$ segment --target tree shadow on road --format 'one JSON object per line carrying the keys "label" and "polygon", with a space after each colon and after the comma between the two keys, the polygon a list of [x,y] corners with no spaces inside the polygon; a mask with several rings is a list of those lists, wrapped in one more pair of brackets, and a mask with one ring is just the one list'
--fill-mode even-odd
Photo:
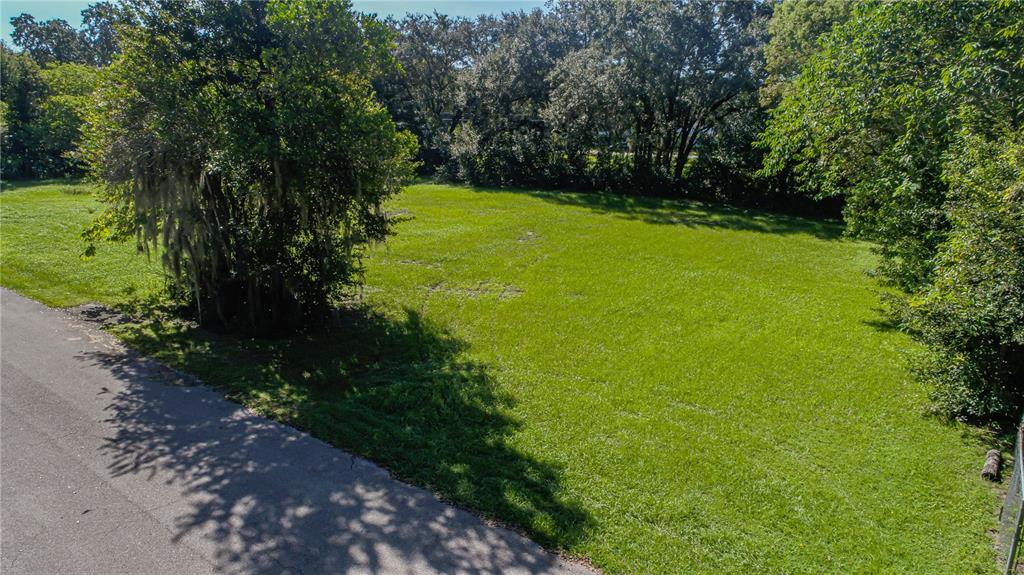
{"label": "tree shadow on road", "polygon": [[166,322],[114,327],[134,348],[195,374],[221,391],[187,383],[189,379],[129,352],[93,353],[81,359],[111,371],[125,386],[110,397],[108,422],[113,431],[103,450],[113,476],[137,475],[178,486],[188,508],[174,510],[175,538],[196,546],[209,546],[218,568],[228,572],[275,573],[301,569],[308,572],[406,572],[410,566],[431,567],[438,571],[505,572],[520,564],[530,573],[550,570],[551,558],[507,531],[499,538],[478,523],[455,524],[460,515],[425,492],[388,481],[385,471],[300,433],[252,415],[235,404],[223,401],[220,393],[325,440],[371,458],[402,479],[427,488],[471,510],[523,529],[548,548],[571,549],[589,530],[589,516],[562,491],[558,466],[519,452],[508,440],[521,424],[508,415],[512,400],[497,391],[487,367],[464,359],[465,344],[408,309],[400,320],[363,311],[346,314],[339,329],[281,340],[243,340]]}

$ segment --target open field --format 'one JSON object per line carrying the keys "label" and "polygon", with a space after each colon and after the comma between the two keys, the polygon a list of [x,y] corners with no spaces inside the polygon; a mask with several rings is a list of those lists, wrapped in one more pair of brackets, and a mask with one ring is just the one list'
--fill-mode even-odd
{"label": "open field", "polygon": [[[986,573],[996,571],[988,531],[995,523],[997,492],[976,477],[985,448],[967,429],[926,416],[926,392],[906,371],[902,355],[914,343],[889,327],[880,316],[876,283],[864,273],[875,263],[867,245],[842,239],[837,225],[684,203],[593,195],[528,193],[423,185],[410,187],[390,208],[409,215],[392,240],[369,253],[364,311],[344,314],[341,329],[282,340],[251,341],[197,330],[177,321],[159,320],[116,328],[119,336],[158,359],[194,372],[238,401],[380,463],[404,478],[482,514],[517,526],[548,547],[588,558],[606,573]],[[98,257],[82,262],[79,234],[99,205],[80,186],[24,185],[0,194],[0,283],[53,306],[95,301],[120,307],[135,305],[162,286],[159,268],[126,245],[102,246]]]}

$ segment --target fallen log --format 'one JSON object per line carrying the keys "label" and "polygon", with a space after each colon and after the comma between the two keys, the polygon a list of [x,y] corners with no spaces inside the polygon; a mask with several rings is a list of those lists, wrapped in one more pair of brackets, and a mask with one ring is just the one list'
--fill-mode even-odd
{"label": "fallen log", "polygon": [[992,481],[999,481],[1000,470],[1001,466],[1001,454],[999,450],[992,449],[987,452],[985,462],[981,472],[981,478]]}

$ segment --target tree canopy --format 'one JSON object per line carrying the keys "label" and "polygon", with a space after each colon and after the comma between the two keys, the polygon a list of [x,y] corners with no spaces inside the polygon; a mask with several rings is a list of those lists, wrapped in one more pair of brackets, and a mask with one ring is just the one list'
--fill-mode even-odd
{"label": "tree canopy", "polygon": [[377,99],[371,82],[394,67],[389,32],[378,21],[353,14],[348,3],[293,0],[254,2],[212,0],[192,3],[156,1],[135,3],[133,15],[140,24],[121,35],[123,54],[110,69],[91,119],[88,150],[94,175],[105,183],[110,209],[91,231],[90,238],[137,236],[144,245],[157,245],[167,268],[183,292],[191,295],[201,319],[260,332],[293,327],[307,314],[334,303],[358,272],[359,246],[387,235],[389,219],[380,206],[412,172],[415,138],[397,130],[385,107]]}
{"label": "tree canopy", "polygon": [[131,11],[122,5],[104,1],[90,5],[82,11],[83,27],[77,31],[66,20],[56,19],[39,22],[32,15],[23,13],[10,19],[13,30],[11,35],[14,45],[22,49],[40,65],[55,63],[74,63],[107,66],[117,52],[116,27],[130,24]]}
{"label": "tree canopy", "polygon": [[767,31],[770,38],[765,47],[764,53],[767,76],[761,91],[763,100],[769,105],[776,105],[795,79],[799,75],[804,64],[818,49],[820,39],[831,31],[834,25],[846,22],[856,3],[847,0],[788,0],[778,4],[774,10]]}
{"label": "tree canopy", "polygon": [[381,92],[388,94],[392,111],[422,138],[424,166],[446,176],[480,183],[559,186],[655,191],[682,190],[687,167],[702,145],[710,145],[731,118],[759,108],[755,96],[763,75],[762,52],[771,5],[757,2],[717,2],[701,0],[601,2],[586,0],[553,4],[549,10],[467,20],[440,16],[411,16],[391,24],[398,33],[397,56],[406,74]]}

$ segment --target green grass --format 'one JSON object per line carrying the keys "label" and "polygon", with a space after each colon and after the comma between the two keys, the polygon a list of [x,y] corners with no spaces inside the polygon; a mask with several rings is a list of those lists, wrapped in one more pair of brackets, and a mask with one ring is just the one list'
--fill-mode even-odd
{"label": "green grass", "polygon": [[104,244],[102,257],[87,259],[83,257],[86,245],[79,235],[103,207],[90,196],[88,186],[44,181],[12,184],[4,182],[4,191],[0,193],[0,264],[0,283],[52,306],[66,307],[92,301],[114,306],[152,293],[164,286],[158,257],[137,256],[135,244]]}
{"label": "green grass", "polygon": [[[194,372],[241,402],[379,462],[400,476],[480,513],[513,524],[551,548],[588,558],[608,573],[994,573],[991,537],[999,493],[976,477],[985,447],[970,429],[928,417],[926,392],[907,372],[902,355],[914,346],[906,336],[888,328],[879,314],[877,287],[866,273],[875,263],[866,244],[843,240],[833,224],[683,203],[592,195],[515,192],[421,185],[410,188],[390,207],[410,215],[387,244],[370,251],[364,309],[343,315],[340,329],[283,340],[249,341],[197,330],[177,321],[152,321],[120,328],[117,335],[155,357]],[[104,247],[94,260],[80,261],[78,232],[90,218],[95,200],[45,185],[0,194],[0,279],[4,285],[55,306],[93,301],[125,306],[161,286],[159,269],[124,246]]]}

